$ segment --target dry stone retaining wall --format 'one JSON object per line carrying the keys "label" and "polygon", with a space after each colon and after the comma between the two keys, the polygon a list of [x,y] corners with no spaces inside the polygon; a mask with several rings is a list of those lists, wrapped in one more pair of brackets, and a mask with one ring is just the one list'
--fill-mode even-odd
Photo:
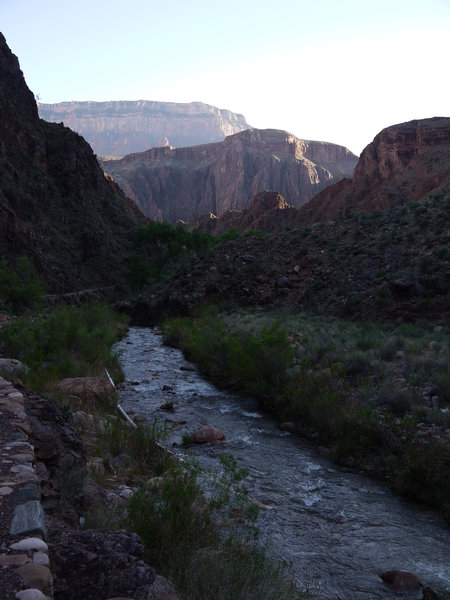
{"label": "dry stone retaining wall", "polygon": [[31,428],[24,406],[24,396],[10,383],[0,376],[0,539],[0,586],[3,600],[47,600],[53,598],[53,583],[46,539],[45,515],[40,500],[40,480],[36,470],[36,459],[34,448],[29,439]]}

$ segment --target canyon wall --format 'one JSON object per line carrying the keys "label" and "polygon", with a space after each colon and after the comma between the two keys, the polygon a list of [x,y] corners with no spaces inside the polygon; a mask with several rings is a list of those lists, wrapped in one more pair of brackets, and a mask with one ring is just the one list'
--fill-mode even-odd
{"label": "canyon wall", "polygon": [[343,180],[321,192],[299,213],[300,222],[309,222],[343,217],[358,212],[367,212],[413,201],[419,201],[429,196],[450,191],[450,118],[436,117],[431,119],[416,120],[391,126],[381,131],[363,151],[356,167],[353,178]]}
{"label": "canyon wall", "polygon": [[40,103],[38,107],[41,118],[54,122],[61,122],[83,136],[90,144],[98,156],[123,156],[130,153],[145,151],[151,147],[171,145],[179,147],[196,145],[223,140],[227,136],[250,127],[242,115],[199,102],[186,103],[141,101],[77,102],[64,102],[53,104]]}
{"label": "canyon wall", "polygon": [[344,147],[329,143],[301,140],[286,131],[249,129],[227,137],[223,142],[183,148],[163,147],[129,155],[120,160],[103,161],[104,170],[115,179],[130,198],[134,199],[145,215],[155,220],[165,220],[174,223],[178,220],[192,221],[209,212],[219,216],[230,210],[243,210],[248,208],[254,195],[264,190],[278,190],[292,206],[299,207],[306,203],[319,191],[342,178],[351,176],[358,158]]}

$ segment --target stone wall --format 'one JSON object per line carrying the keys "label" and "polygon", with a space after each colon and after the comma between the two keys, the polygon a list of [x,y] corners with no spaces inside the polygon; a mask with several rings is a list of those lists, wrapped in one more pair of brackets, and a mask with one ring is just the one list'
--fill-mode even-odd
{"label": "stone wall", "polygon": [[36,468],[36,458],[33,446],[30,442],[31,427],[24,405],[24,396],[11,383],[0,377],[0,537],[2,541],[0,548],[0,587],[3,591],[4,600],[14,599],[25,600],[44,600],[53,598],[53,582],[46,539],[45,515],[40,501],[40,480]]}

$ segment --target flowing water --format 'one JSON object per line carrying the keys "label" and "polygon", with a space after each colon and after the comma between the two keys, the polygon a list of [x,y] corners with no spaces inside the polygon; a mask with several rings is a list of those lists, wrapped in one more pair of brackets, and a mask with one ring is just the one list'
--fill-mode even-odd
{"label": "flowing water", "polygon": [[[250,495],[269,508],[260,511],[258,525],[274,554],[292,562],[294,572],[298,580],[309,585],[315,590],[347,600],[368,600],[398,598],[379,579],[380,572],[392,569],[412,571],[424,582],[440,592],[440,598],[450,599],[450,529],[440,517],[394,496],[387,487],[372,481],[363,475],[340,468],[321,456],[316,447],[307,441],[280,431],[270,419],[259,412],[256,402],[219,391],[194,371],[184,370],[187,364],[179,350],[164,346],[158,331],[146,328],[131,328],[128,336],[117,345],[127,382],[120,394],[123,409],[145,415],[151,422],[156,415],[161,423],[166,419],[186,422],[170,425],[169,443],[181,442],[183,434],[205,425],[213,425],[225,431],[226,441],[193,447],[189,451],[197,456],[205,467],[218,468],[220,454],[230,452],[249,473],[245,483]],[[174,402],[174,412],[161,411],[160,406],[170,401]],[[400,594],[406,600],[422,597],[421,593]]]}

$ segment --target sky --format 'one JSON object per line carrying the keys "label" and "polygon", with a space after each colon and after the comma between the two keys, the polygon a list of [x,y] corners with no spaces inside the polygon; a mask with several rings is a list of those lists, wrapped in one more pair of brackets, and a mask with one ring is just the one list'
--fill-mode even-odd
{"label": "sky", "polygon": [[149,100],[179,102],[199,101],[242,114],[252,127],[284,129],[303,139],[326,141],[344,145],[357,154],[385,127],[414,119],[450,115],[450,0],[164,0],[0,0],[0,29],[13,53],[17,55],[28,86],[43,103],[75,100]]}

